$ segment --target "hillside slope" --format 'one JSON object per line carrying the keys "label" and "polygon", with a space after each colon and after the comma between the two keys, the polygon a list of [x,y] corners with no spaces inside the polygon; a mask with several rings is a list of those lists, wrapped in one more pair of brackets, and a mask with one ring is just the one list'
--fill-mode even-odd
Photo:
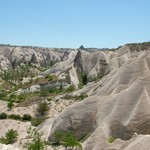
{"label": "hillside slope", "polygon": [[[50,141],[56,141],[54,134],[57,131],[72,131],[79,140],[86,136],[90,134],[89,138],[85,141],[84,150],[96,150],[109,149],[124,150],[122,149],[130,150],[134,149],[138,150],[142,150],[144,148],[141,146],[135,146],[134,144],[138,139],[140,144],[144,144],[145,150],[148,149],[149,144],[146,142],[150,142],[149,136],[144,136],[146,134],[150,133],[149,127],[150,125],[150,60],[150,55],[149,48],[145,50],[133,50],[128,44],[117,51],[116,55],[119,59],[118,67],[114,70],[98,83],[94,85],[93,89],[89,88],[94,92],[90,92],[92,96],[68,108],[60,114],[53,124],[51,132],[49,138]],[[115,139],[122,139],[120,140],[116,140],[112,145],[108,143],[108,140],[111,136]],[[140,135],[132,139],[135,133],[140,134],[144,134],[142,137]],[[130,141],[125,141],[130,139]]]}
{"label": "hillside slope", "polygon": [[[29,126],[43,133],[42,139],[48,139],[51,144],[58,144],[58,140],[56,136],[56,131],[61,131],[65,133],[71,132],[82,144],[84,150],[147,150],[150,146],[150,87],[150,43],[142,43],[140,44],[127,44],[114,50],[105,50],[101,51],[97,50],[81,49],[55,49],[34,47],[0,46],[0,100],[0,113],[6,113],[7,117],[0,119],[1,125],[0,132],[3,137],[9,129],[18,129],[18,139],[12,146],[0,145],[0,149],[13,148],[24,149],[23,144],[28,141],[28,136],[27,131]],[[44,115],[40,116],[38,110],[39,104],[46,101],[47,111]],[[25,113],[31,116],[30,120],[22,120]],[[11,103],[15,104],[10,109],[7,105]],[[56,149],[49,145],[46,150]],[[60,146],[58,149],[65,149]]]}

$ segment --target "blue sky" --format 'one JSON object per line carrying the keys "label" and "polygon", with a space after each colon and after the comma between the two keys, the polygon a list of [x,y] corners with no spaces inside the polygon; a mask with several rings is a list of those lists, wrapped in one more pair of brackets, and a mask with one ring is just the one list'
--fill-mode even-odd
{"label": "blue sky", "polygon": [[100,47],[98,48],[108,47],[112,48],[126,43],[139,42],[150,41],[150,0],[0,0],[0,43],[6,44],[21,45],[43,46],[46,47],[65,47],[78,48],[81,44],[87,47]]}

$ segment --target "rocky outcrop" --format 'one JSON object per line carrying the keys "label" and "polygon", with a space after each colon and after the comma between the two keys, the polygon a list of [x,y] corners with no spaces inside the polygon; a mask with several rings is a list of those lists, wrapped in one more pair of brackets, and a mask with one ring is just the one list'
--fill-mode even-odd
{"label": "rocky outcrop", "polygon": [[[80,75],[86,75],[88,79],[93,78],[102,77],[99,81],[91,80],[81,89],[77,90],[72,93],[67,94],[71,96],[75,99],[77,94],[79,96],[83,93],[87,94],[89,97],[81,101],[76,102],[69,99],[65,103],[64,95],[58,95],[49,102],[50,106],[50,111],[47,113],[50,119],[46,120],[43,124],[38,127],[39,131],[44,132],[44,138],[48,137],[49,141],[56,142],[55,131],[69,131],[73,132],[77,139],[85,139],[83,146],[84,150],[135,150],[147,150],[150,146],[150,128],[149,130],[150,122],[150,48],[150,44],[127,44],[114,51],[90,51],[78,49],[79,50],[67,50],[63,51],[60,49],[47,49],[27,47],[0,46],[0,55],[1,63],[0,61],[1,71],[10,68],[15,68],[18,64],[26,62],[37,65],[46,65],[51,66],[55,62],[53,66],[40,74],[40,78],[49,74],[55,74],[58,79],[55,81],[55,85],[59,83],[61,79],[66,87],[73,83],[77,89],[80,82]],[[4,120],[1,120],[1,128],[0,132],[3,137],[8,129],[12,128],[19,131],[19,142],[15,142],[15,146],[20,147],[19,143],[26,135],[25,131],[30,125],[30,123],[17,121],[8,119]],[[28,105],[29,110],[24,107],[16,107],[10,112],[20,112],[20,114],[28,113],[32,113],[35,108]],[[41,88],[37,85],[30,86],[30,91],[36,91]],[[52,83],[47,83],[47,82],[40,85],[48,88],[52,87]],[[116,140],[110,144],[109,141],[111,137]],[[5,108],[2,108],[3,110],[7,108],[5,101]]]}
{"label": "rocky outcrop", "polygon": [[[105,149],[124,150],[143,150],[141,145],[144,145],[144,150],[146,150],[149,145],[150,136],[142,135],[135,137],[137,138],[132,138],[135,132],[138,134],[149,134],[150,132],[149,128],[150,124],[150,64],[150,54],[149,50],[145,51],[139,51],[136,53],[135,51],[131,51],[130,47],[126,46],[120,49],[112,55],[116,55],[116,58],[110,56],[109,63],[113,60],[116,64],[115,69],[112,70],[111,73],[106,76],[92,87],[87,90],[92,96],[68,108],[60,114],[60,116],[54,121],[49,138],[50,141],[54,141],[56,140],[54,135],[55,131],[72,131],[79,140],[86,136],[90,135],[88,139],[85,142],[84,150],[100,150]],[[112,144],[108,144],[108,140],[111,136],[118,140]]]}
{"label": "rocky outcrop", "polygon": [[95,52],[80,51],[73,51],[69,54],[69,58],[67,60],[60,62],[56,64],[50,69],[49,69],[42,73],[40,75],[55,74],[60,75],[64,73],[68,73],[69,71],[69,75],[71,83],[78,87],[79,83],[79,79],[81,74],[86,74],[88,78],[94,78],[100,76],[104,76],[104,75],[109,73],[110,72],[108,67],[109,59],[111,52],[107,54],[107,53],[99,51]]}
{"label": "rocky outcrop", "polygon": [[22,63],[32,63],[36,65],[48,66],[52,66],[54,63],[62,61],[68,59],[69,51],[70,50],[62,50],[60,49],[56,50],[52,48],[48,48],[32,47],[27,47],[11,46],[1,45],[0,48],[0,57],[2,57],[3,57],[3,60],[5,60],[5,63],[0,63],[4,65],[0,65],[3,67],[3,66],[6,67],[2,69],[4,69],[15,68]]}
{"label": "rocky outcrop", "polygon": [[5,57],[1,55],[0,56],[0,70],[8,70],[6,69],[11,68],[11,64],[9,60]]}
{"label": "rocky outcrop", "polygon": [[[100,138],[98,143],[94,145],[90,145],[90,142],[87,147],[86,145],[84,149],[93,150],[148,150],[150,146],[150,135],[139,135],[135,137],[134,137],[127,141],[122,141],[124,140],[117,139],[112,143],[108,143],[105,138],[104,139],[101,135],[101,138]],[[95,139],[93,136],[93,141],[98,139],[100,137],[98,136]],[[98,135],[98,133],[96,134]]]}

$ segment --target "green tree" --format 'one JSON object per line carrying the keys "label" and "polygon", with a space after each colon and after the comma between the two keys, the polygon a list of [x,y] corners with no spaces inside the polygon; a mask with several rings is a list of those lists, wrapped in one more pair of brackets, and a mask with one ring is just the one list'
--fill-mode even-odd
{"label": "green tree", "polygon": [[81,77],[82,77],[82,81],[83,85],[86,85],[88,81],[87,76],[86,74],[82,74]]}
{"label": "green tree", "polygon": [[47,102],[41,102],[38,104],[37,111],[39,115],[43,116],[48,112],[49,108]]}

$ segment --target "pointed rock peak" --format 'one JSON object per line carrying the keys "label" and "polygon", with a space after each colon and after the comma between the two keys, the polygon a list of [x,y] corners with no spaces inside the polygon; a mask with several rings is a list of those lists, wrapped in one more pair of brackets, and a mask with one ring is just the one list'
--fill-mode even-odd
{"label": "pointed rock peak", "polygon": [[81,59],[81,51],[79,49],[74,59],[74,63],[75,62],[80,59]]}
{"label": "pointed rock peak", "polygon": [[31,58],[30,63],[38,63],[38,61],[35,54],[33,54]]}
{"label": "pointed rock peak", "polygon": [[82,44],[79,48],[79,49],[84,50],[85,49],[83,45]]}
{"label": "pointed rock peak", "polygon": [[74,60],[74,65],[81,73],[83,70],[83,65],[82,61],[81,52],[79,49]]}

